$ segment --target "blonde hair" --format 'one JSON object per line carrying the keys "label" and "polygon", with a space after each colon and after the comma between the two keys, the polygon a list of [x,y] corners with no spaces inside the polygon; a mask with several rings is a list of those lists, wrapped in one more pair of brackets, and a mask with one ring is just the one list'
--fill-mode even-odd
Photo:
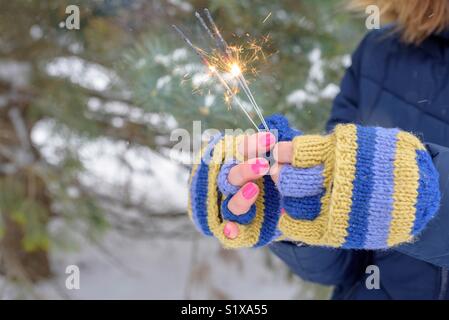
{"label": "blonde hair", "polygon": [[433,34],[438,33],[449,27],[449,0],[351,0],[348,9],[365,12],[365,8],[369,5],[377,5],[380,10],[382,23],[395,23],[395,31],[400,32],[402,41],[418,45],[428,37]]}

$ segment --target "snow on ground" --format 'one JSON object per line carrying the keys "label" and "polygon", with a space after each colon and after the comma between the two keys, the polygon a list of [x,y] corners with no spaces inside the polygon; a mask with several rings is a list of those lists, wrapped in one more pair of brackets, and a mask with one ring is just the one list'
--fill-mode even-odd
{"label": "snow on ground", "polygon": [[[36,290],[45,298],[61,298],[61,293],[72,299],[276,299],[313,298],[314,291],[303,290],[301,279],[287,277],[286,267],[273,256],[273,266],[267,266],[267,253],[262,250],[222,250],[214,240],[201,238],[195,242],[191,240],[131,240],[112,233],[105,238],[104,244],[112,253],[113,259],[90,245],[74,255],[56,254],[53,258],[53,268],[56,278],[51,282],[42,285]],[[66,266],[75,264],[80,268],[80,290],[66,290],[65,285],[66,276],[65,271]]]}

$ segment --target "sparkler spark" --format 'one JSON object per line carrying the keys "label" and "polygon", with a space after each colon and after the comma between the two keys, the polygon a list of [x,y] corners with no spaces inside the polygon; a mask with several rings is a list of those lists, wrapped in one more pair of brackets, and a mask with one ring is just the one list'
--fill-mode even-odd
{"label": "sparkler spark", "polygon": [[247,47],[239,46],[229,46],[222,36],[208,9],[204,9],[206,20],[197,12],[194,14],[207,34],[215,43],[215,47],[208,51],[193,44],[191,40],[177,26],[173,25],[174,28],[188,45],[199,57],[202,62],[208,69],[211,75],[215,76],[224,89],[225,92],[224,99],[230,108],[232,102],[236,104],[259,132],[259,128],[250,115],[248,111],[243,105],[238,93],[242,90],[259,119],[264,126],[264,130],[270,131],[263,117],[261,109],[258,105],[250,89],[244,74],[246,72],[257,73],[255,69],[250,67],[250,64],[260,59],[260,55],[265,59],[261,46],[254,41],[250,42]]}
{"label": "sparkler spark", "polygon": [[269,12],[269,13],[265,18],[262,23],[265,23],[269,18],[272,14],[272,12]]}

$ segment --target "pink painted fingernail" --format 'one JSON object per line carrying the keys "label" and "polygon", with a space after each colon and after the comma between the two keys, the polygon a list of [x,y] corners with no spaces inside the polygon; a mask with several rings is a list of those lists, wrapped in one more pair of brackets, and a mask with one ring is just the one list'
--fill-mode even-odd
{"label": "pink painted fingernail", "polygon": [[262,146],[268,147],[272,145],[275,141],[275,138],[271,133],[267,132],[267,133],[261,136],[260,135],[259,141]]}
{"label": "pink painted fingernail", "polygon": [[224,228],[223,231],[224,234],[226,238],[230,239],[234,239],[237,237],[238,233],[238,229],[236,225],[235,224],[227,223]]}
{"label": "pink painted fingernail", "polygon": [[253,198],[258,192],[258,190],[257,186],[253,183],[249,183],[243,188],[242,193],[243,197],[248,200]]}
{"label": "pink painted fingernail", "polygon": [[231,233],[231,229],[228,224],[226,224],[223,231],[225,236],[226,236],[228,239]]}
{"label": "pink painted fingernail", "polygon": [[268,164],[267,160],[263,159],[256,159],[255,163],[251,164],[251,170],[256,174],[261,174],[261,172],[262,172],[266,173],[268,168],[269,168],[269,164]]}

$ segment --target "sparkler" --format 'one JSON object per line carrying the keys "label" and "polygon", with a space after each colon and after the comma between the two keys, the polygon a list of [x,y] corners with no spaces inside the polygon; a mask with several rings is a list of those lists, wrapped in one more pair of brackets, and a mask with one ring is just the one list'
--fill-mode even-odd
{"label": "sparkler", "polygon": [[221,73],[226,73],[236,80],[238,86],[245,94],[251,106],[254,110],[259,118],[265,130],[269,131],[268,125],[263,117],[261,109],[257,103],[250,89],[244,74],[247,69],[246,61],[252,61],[258,58],[258,53],[261,48],[255,43],[251,43],[250,46],[253,51],[249,56],[245,56],[244,47],[237,47],[229,46],[221,34],[208,9],[204,9],[204,13],[206,20],[196,11],[195,15],[201,26],[215,43],[215,47],[209,52],[193,44],[191,40],[187,37],[181,29],[174,25],[173,27],[187,44],[194,51],[201,61],[218,80],[225,90],[225,101],[229,102],[232,101],[239,107],[257,130],[261,131],[240,100],[237,95],[239,91],[232,82],[224,77]]}

